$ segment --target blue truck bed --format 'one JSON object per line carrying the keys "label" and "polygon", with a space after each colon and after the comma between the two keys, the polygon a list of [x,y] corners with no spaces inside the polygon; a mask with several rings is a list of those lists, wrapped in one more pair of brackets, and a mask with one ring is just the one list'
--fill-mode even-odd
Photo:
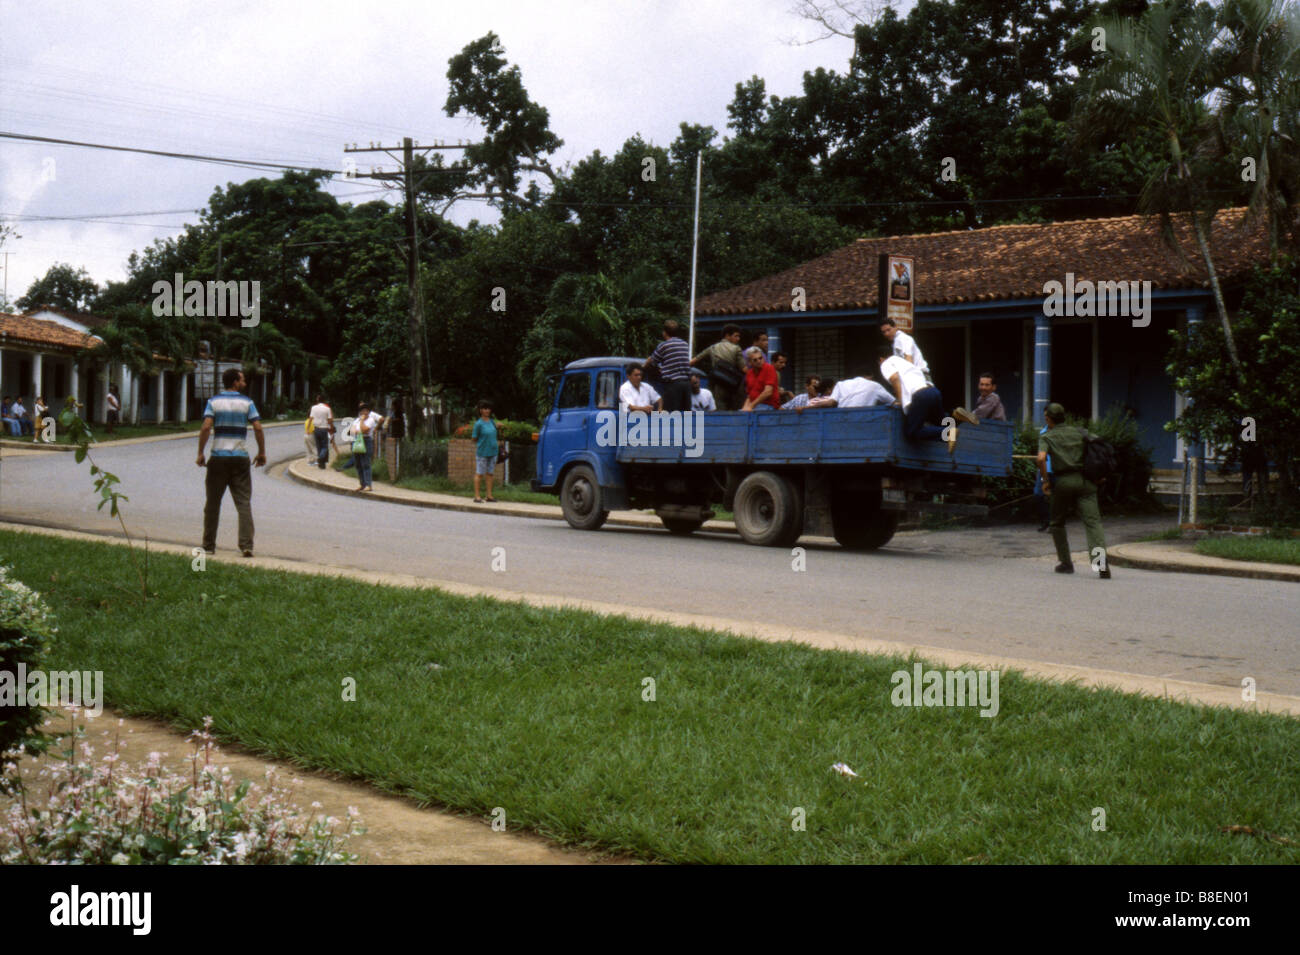
{"label": "blue truck bed", "polygon": [[911,442],[904,438],[902,413],[893,407],[815,409],[799,414],[792,411],[734,412],[705,413],[696,457],[685,446],[619,446],[616,459],[622,464],[741,464],[763,466],[819,464],[824,465],[852,465],[875,464],[942,474],[1007,476],[1012,472],[1013,426],[1007,422],[986,421],[977,426],[961,423],[954,455],[942,441]]}

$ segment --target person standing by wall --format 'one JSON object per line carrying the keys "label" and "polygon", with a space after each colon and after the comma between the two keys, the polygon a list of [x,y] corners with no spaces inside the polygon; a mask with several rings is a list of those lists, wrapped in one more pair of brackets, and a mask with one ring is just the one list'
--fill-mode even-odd
{"label": "person standing by wall", "polygon": [[[204,513],[203,548],[209,555],[215,552],[221,502],[228,487],[238,514],[238,545],[243,556],[252,558],[254,527],[251,509],[251,471],[246,443],[248,426],[253,427],[258,449],[253,466],[264,466],[266,462],[265,441],[259,413],[251,399],[241,393],[247,386],[243,372],[235,367],[225,370],[222,379],[226,389],[208,399],[199,436],[197,466],[207,468],[205,480],[206,499]],[[205,462],[204,451],[210,436],[212,440],[212,455]]]}
{"label": "person standing by wall", "polygon": [[486,400],[481,400],[477,408],[480,417],[475,422],[471,436],[476,442],[476,463],[474,479],[474,503],[483,503],[484,499],[480,495],[480,477],[486,475],[487,491],[486,502],[495,503],[496,499],[492,495],[494,473],[499,452],[497,425],[492,417],[492,404]]}
{"label": "person standing by wall", "polygon": [[[119,419],[121,404],[116,385],[109,385],[107,400],[106,428],[107,434],[113,434]],[[225,379],[223,375],[223,384]]]}
{"label": "person standing by wall", "polygon": [[[1099,575],[1101,579],[1111,579],[1111,572],[1105,556],[1105,540],[1099,513],[1096,486],[1082,475],[1086,443],[1091,436],[1084,428],[1064,425],[1065,410],[1061,404],[1053,402],[1047,406],[1045,413],[1046,433],[1040,435],[1037,463],[1045,495],[1050,499],[1051,515],[1050,527],[1059,562],[1055,569],[1057,573],[1073,574],[1074,569],[1065,522],[1076,507],[1084,524],[1089,556],[1094,563],[1100,558]],[[1049,454],[1053,462],[1050,476],[1045,468]]]}
{"label": "person standing by wall", "polygon": [[359,491],[372,493],[372,463],[374,450],[375,422],[370,406],[364,402],[359,405],[358,414],[350,429],[353,440],[353,456],[359,480]]}

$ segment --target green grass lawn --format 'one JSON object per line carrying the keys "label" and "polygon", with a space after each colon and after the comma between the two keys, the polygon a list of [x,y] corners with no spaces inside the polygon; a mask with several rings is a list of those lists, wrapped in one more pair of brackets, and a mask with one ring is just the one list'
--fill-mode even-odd
{"label": "green grass lawn", "polygon": [[1196,551],[1204,555],[1234,560],[1300,565],[1300,538],[1237,537],[1203,538],[1196,543]]}
{"label": "green grass lawn", "polygon": [[[364,780],[380,788],[483,817],[502,806],[509,826],[533,829],[561,842],[681,863],[1279,863],[1300,861],[1297,847],[1219,832],[1220,825],[1242,825],[1300,840],[1300,720],[1046,684],[1004,674],[997,717],[983,719],[975,708],[894,708],[890,676],[907,661],[739,639],[704,631],[549,609],[213,563],[195,573],[188,557],[152,556],[149,603],[131,596],[134,578],[122,548],[0,532],[0,555],[55,608],[61,630],[48,667],[102,670],[108,704],[192,729],[209,713],[220,735],[266,755]],[[830,771],[841,760],[862,775],[854,780]],[[1091,828],[1097,806],[1106,811],[1106,832]],[[355,679],[355,703],[342,700],[347,678]],[[645,678],[655,680],[655,701],[643,700]],[[799,809],[806,815],[806,831],[791,827]]]}

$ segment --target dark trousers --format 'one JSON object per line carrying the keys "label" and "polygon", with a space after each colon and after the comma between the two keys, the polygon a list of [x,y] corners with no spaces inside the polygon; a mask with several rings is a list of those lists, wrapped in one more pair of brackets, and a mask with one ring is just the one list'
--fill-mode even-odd
{"label": "dark trousers", "polygon": [[372,460],[374,445],[372,437],[365,436],[364,441],[366,449],[364,454],[354,454],[359,479],[361,487],[369,487],[372,483]]}
{"label": "dark trousers", "polygon": [[662,381],[661,393],[664,411],[691,411],[691,405],[692,393],[689,379],[679,379]]}
{"label": "dark trousers", "polygon": [[249,457],[241,456],[210,457],[206,467],[206,501],[204,513],[203,547],[207,550],[215,550],[220,510],[225,491],[229,488],[238,516],[238,540],[240,550],[253,550],[254,525],[251,508],[251,469]]}
{"label": "dark trousers", "polygon": [[743,405],[745,399],[743,385],[729,385],[718,380],[711,380],[712,391],[718,411],[739,411]]}
{"label": "dark trousers", "polygon": [[[1051,479],[1051,494],[1050,498],[1051,516],[1050,528],[1059,561],[1066,564],[1072,563],[1065,522],[1076,508],[1084,524],[1090,563],[1105,555],[1105,540],[1099,512],[1096,485],[1084,478],[1080,471],[1065,474],[1054,474]],[[1104,559],[1099,568],[1105,569]]]}
{"label": "dark trousers", "polygon": [[323,469],[327,467],[329,450],[329,435],[328,428],[316,428],[313,432],[317,454],[317,463],[319,467]]}
{"label": "dark trousers", "polygon": [[1032,493],[1034,497],[1034,501],[1038,517],[1039,523],[1046,526],[1050,520],[1050,506],[1047,498],[1044,493],[1042,477],[1041,473],[1036,474],[1035,482]]}
{"label": "dark trousers", "polygon": [[938,425],[943,419],[943,400],[940,392],[936,387],[930,386],[915,392],[904,416],[904,433],[907,439],[914,441],[925,440],[942,440],[944,429]]}

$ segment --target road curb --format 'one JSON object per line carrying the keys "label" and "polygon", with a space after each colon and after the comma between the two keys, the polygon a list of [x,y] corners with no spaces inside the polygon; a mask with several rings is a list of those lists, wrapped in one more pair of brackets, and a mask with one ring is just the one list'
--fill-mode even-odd
{"label": "road curb", "polygon": [[1300,568],[1289,569],[1282,565],[1270,565],[1257,562],[1240,562],[1194,554],[1188,554],[1148,542],[1141,542],[1114,546],[1107,551],[1107,560],[1118,567],[1164,572],[1201,574],[1300,583]]}
{"label": "road curb", "polygon": [[[425,508],[504,516],[564,521],[562,509],[558,506],[504,502],[476,504],[469,500],[453,496],[427,492],[402,490],[400,494],[393,492],[392,486],[377,481],[375,491],[363,495],[353,488],[340,486],[328,478],[311,472],[320,470],[299,456],[286,470],[288,476],[299,483],[322,490],[354,498],[376,500]],[[663,529],[659,518],[649,515],[639,515],[626,513],[611,513],[605,525],[658,529]],[[700,530],[708,532],[737,533],[733,524],[721,521],[708,521]]]}
{"label": "road curb", "polygon": [[[197,439],[200,430],[196,429],[173,434],[154,435],[111,441],[99,441],[91,444],[92,451],[100,451],[117,447],[124,447],[142,444],[178,440],[186,438]],[[0,449],[29,450],[55,452],[76,452],[77,445],[47,444],[9,439],[0,439]],[[263,429],[279,428],[302,423],[294,421],[277,421],[263,424]]]}

